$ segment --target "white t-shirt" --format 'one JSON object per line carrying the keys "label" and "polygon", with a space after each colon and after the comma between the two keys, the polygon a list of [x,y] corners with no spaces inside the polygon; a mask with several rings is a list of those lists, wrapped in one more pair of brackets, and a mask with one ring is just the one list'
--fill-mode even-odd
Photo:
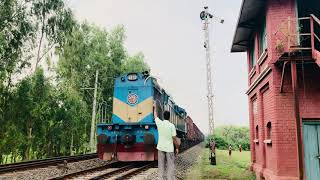
{"label": "white t-shirt", "polygon": [[173,124],[167,120],[161,120],[157,117],[155,120],[157,126],[159,139],[158,140],[157,149],[161,151],[168,152],[174,152],[173,137],[176,136],[176,129],[174,125],[175,124]]}

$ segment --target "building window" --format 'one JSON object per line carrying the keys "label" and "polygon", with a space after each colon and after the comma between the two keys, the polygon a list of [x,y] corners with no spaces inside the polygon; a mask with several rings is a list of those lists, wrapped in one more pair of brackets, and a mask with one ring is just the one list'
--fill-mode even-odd
{"label": "building window", "polygon": [[268,122],[267,125],[267,139],[271,139],[272,127],[271,122]]}
{"label": "building window", "polygon": [[272,127],[271,122],[268,122],[266,128],[267,126],[266,139],[265,138],[264,143],[268,145],[268,146],[272,146],[272,142],[271,138],[272,132]]}
{"label": "building window", "polygon": [[252,108],[254,117],[256,117],[257,113],[258,115],[258,110],[257,99],[253,99],[255,100],[252,100]]}
{"label": "building window", "polygon": [[259,144],[259,131],[258,124],[255,129],[255,136],[254,143]]}
{"label": "building window", "polygon": [[250,69],[254,67],[256,64],[255,49],[255,45],[254,41],[255,42],[253,38],[252,43],[249,49],[249,55],[250,65]]}
{"label": "building window", "polygon": [[261,28],[259,34],[259,56],[263,55],[261,54],[264,53],[267,48],[267,38],[266,23],[266,18],[264,15],[263,18],[261,22]]}

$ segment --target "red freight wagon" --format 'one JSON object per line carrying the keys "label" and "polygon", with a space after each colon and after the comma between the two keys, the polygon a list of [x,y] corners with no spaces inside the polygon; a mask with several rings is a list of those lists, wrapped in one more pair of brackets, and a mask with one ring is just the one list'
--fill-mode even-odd
{"label": "red freight wagon", "polygon": [[192,120],[188,115],[186,119],[188,134],[187,132],[187,137],[188,141],[194,141],[195,139],[195,137],[194,124]]}
{"label": "red freight wagon", "polygon": [[194,124],[192,119],[190,118],[192,117],[187,116],[186,120],[187,128],[187,139],[190,145],[191,144],[197,144],[199,142],[203,141],[204,137],[204,135],[202,133],[195,124]]}

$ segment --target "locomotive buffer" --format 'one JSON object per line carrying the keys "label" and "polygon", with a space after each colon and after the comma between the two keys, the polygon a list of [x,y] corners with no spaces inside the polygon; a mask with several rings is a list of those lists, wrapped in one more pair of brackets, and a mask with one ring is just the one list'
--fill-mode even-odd
{"label": "locomotive buffer", "polygon": [[[208,7],[204,7],[204,9],[200,14],[200,19],[202,20],[203,24],[204,36],[205,38],[204,47],[206,51],[206,58],[207,78],[207,86],[208,96],[207,94],[208,102],[208,107],[209,127],[209,135],[214,135],[214,126],[213,105],[213,97],[212,80],[211,65],[210,46],[209,27],[210,21],[214,16],[208,12]],[[212,165],[216,165],[215,144],[214,139],[210,139],[210,151],[211,149],[210,157],[211,163]],[[221,24],[224,23],[224,19],[219,19]]]}

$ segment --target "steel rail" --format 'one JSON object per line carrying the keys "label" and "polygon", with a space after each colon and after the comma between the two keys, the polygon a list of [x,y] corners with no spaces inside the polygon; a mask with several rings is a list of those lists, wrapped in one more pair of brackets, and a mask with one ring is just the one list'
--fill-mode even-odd
{"label": "steel rail", "polygon": [[123,167],[121,167],[119,168],[105,173],[94,177],[89,179],[92,180],[98,180],[103,179],[108,177],[109,178],[115,175],[121,174],[123,172],[127,170],[129,170],[135,168],[135,166],[132,162],[132,164],[127,165]]}
{"label": "steel rail", "polygon": [[149,169],[150,168],[155,167],[153,166],[157,163],[154,162],[152,163],[150,163],[138,168],[127,172],[123,174],[120,175],[122,176],[115,179],[118,180],[128,179],[133,176]]}
{"label": "steel rail", "polygon": [[98,157],[99,156],[95,153],[91,153],[93,154],[87,154],[71,156],[66,156],[51,158],[44,159],[38,160],[27,161],[10,164],[8,164],[0,165],[0,174],[14,171],[30,169],[35,168],[43,167],[52,165],[56,165],[60,163],[64,163],[65,161],[70,162],[74,162],[84,160],[93,159]]}
{"label": "steel rail", "polygon": [[149,168],[154,166],[155,164],[155,162],[145,162],[141,163],[137,162],[134,162],[130,164],[126,164],[126,165],[110,171],[104,173],[88,179],[93,180],[98,180],[107,178],[110,179],[122,179],[130,177],[143,171],[144,171]]}
{"label": "steel rail", "polygon": [[110,163],[103,166],[96,167],[92,168],[79,171],[63,175],[58,177],[50,178],[47,180],[55,180],[70,179],[78,176],[87,174],[99,171],[104,170],[107,168],[116,168],[116,167],[121,165],[121,162],[110,162]]}

